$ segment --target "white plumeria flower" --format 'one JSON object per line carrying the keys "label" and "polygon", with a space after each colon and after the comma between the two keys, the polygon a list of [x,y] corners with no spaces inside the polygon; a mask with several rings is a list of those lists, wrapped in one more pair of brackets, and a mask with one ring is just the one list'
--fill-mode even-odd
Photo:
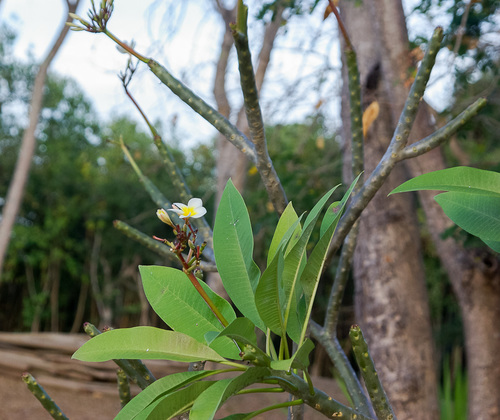
{"label": "white plumeria flower", "polygon": [[187,205],[180,203],[173,203],[173,208],[168,210],[175,212],[179,217],[184,219],[193,218],[198,218],[202,217],[206,214],[207,210],[203,206],[202,200],[198,198],[193,198],[189,200]]}

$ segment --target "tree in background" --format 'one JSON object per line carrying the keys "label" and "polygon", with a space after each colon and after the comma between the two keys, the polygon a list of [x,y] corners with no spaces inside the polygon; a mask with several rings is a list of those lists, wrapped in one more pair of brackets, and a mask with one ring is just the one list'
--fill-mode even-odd
{"label": "tree in background", "polygon": [[[24,130],[23,139],[20,148],[15,170],[12,178],[2,211],[2,218],[0,222],[0,277],[2,276],[3,264],[8,245],[10,241],[11,233],[22,199],[25,187],[27,181],[36,144],[36,132],[41,110],[44,86],[49,66],[59,50],[70,28],[64,22],[57,38],[46,57],[39,67],[33,84],[29,115],[29,126]],[[67,9],[68,13],[75,13],[80,0],[71,1],[66,0]],[[71,22],[72,18],[68,15],[67,22]]]}
{"label": "tree in background", "polygon": [[[354,270],[357,283],[358,311],[369,326],[374,344],[374,359],[383,361],[385,372],[381,372],[381,377],[388,382],[388,392],[391,396],[391,378],[394,378],[394,394],[401,398],[400,405],[406,418],[436,418],[435,390],[425,385],[432,377],[432,344],[429,340],[429,334],[417,327],[411,328],[411,320],[428,318],[424,294],[413,291],[404,297],[404,290],[408,291],[415,287],[422,290],[424,280],[410,275],[395,275],[396,270],[404,269],[417,270],[417,266],[408,259],[402,264],[400,259],[394,259],[390,250],[401,247],[398,234],[388,243],[383,242],[380,227],[386,230],[395,223],[403,222],[413,210],[389,212],[374,201],[371,213],[364,214],[365,224],[362,229],[364,253],[359,246]],[[469,414],[471,418],[490,418],[500,414],[500,399],[496,390],[500,384],[500,370],[494,359],[495,349],[500,347],[500,336],[491,333],[495,328],[494,323],[500,314],[500,289],[497,285],[500,272],[496,269],[498,258],[486,250],[479,264],[476,250],[467,250],[452,238],[443,239],[442,234],[453,224],[444,215],[434,199],[434,192],[424,191],[418,193],[426,216],[427,224],[443,266],[446,270],[458,300],[464,321],[469,380]],[[366,90],[364,95],[365,107],[370,104],[373,92],[383,111],[374,124],[374,129],[385,121],[390,131],[396,126],[411,79],[412,59],[402,5],[398,3],[373,0],[357,6],[352,2],[341,3],[341,8],[361,63],[361,79]],[[406,161],[407,170],[414,176],[446,167],[441,150],[435,149],[424,156]],[[470,11],[473,25],[477,22],[474,10],[482,11],[492,5],[488,3],[469,10],[473,2],[456,2],[453,9],[455,26],[451,28],[448,38],[452,41],[468,27],[465,11]],[[413,141],[425,138],[434,128],[429,107],[423,104],[412,132]],[[401,360],[396,353],[401,350],[407,355],[427,341],[426,356],[404,362],[400,372],[384,361]],[[407,398],[414,400],[417,388],[430,393],[420,401],[432,411],[408,410]],[[379,146],[368,134],[365,159],[370,160]],[[422,363],[425,359],[427,368],[420,371],[422,375],[419,379],[410,373],[412,363]],[[415,342],[405,350],[395,348],[392,343],[408,339]],[[416,228],[416,219],[413,215],[413,223],[404,222],[401,226],[405,232]],[[401,305],[398,315],[390,314],[395,305]],[[457,16],[466,18],[462,26],[456,25]],[[408,380],[404,390],[400,389],[402,376]],[[381,132],[375,137],[380,141],[388,136]],[[413,248],[418,245],[418,236],[413,235]],[[393,336],[395,340],[387,340],[388,334]]]}

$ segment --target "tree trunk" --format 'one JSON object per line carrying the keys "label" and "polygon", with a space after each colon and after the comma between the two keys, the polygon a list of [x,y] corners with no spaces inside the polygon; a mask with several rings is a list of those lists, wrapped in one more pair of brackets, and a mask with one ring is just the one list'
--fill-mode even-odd
{"label": "tree trunk", "polygon": [[[24,193],[25,186],[27,181],[36,144],[35,133],[42,107],[44,85],[49,67],[68,33],[69,27],[64,24],[60,31],[59,35],[45,59],[40,66],[34,82],[29,115],[29,124],[24,132],[18,158],[12,179],[10,183],[2,215],[0,226],[0,279],[4,261],[13,228]],[[79,0],[72,2],[66,0],[68,9],[68,13],[74,13],[78,6]],[[68,17],[67,22],[71,22],[72,18]]]}
{"label": "tree trunk", "polygon": [[[500,316],[500,266],[498,258],[487,252],[481,254],[474,250],[466,250],[454,238],[442,239],[441,234],[453,224],[446,216],[434,199],[435,191],[423,191],[418,194],[426,216],[426,221],[443,266],[446,270],[461,309],[464,326],[469,387],[468,408],[470,419],[485,419],[500,418],[500,365],[494,357],[500,348],[500,335],[495,324]],[[383,29],[379,40],[384,49],[386,88],[391,94],[391,109],[394,117],[398,116],[404,105],[404,99],[409,90],[406,79],[408,72],[408,66],[412,64],[409,55],[407,31],[402,7],[395,8],[391,0],[375,0],[373,4],[373,13],[377,15],[376,20]],[[446,168],[441,149],[436,149],[418,158],[405,161],[412,177],[433,171]],[[423,102],[409,141],[416,141],[427,136],[435,129],[429,107]]]}
{"label": "tree trunk", "polygon": [[[357,319],[364,332],[383,385],[399,419],[438,419],[437,385],[433,343],[419,234],[413,203],[404,196],[387,198],[387,193],[407,179],[403,167],[396,167],[382,188],[375,196],[361,217],[358,243],[354,258],[355,298]],[[363,93],[364,108],[375,100],[380,104],[381,113],[368,132],[365,141],[365,171],[367,175],[373,170],[385,151],[396,125],[390,108],[393,98],[386,75],[386,53],[380,41],[382,31],[390,30],[378,22],[372,8],[377,8],[376,1],[364,1],[363,7],[355,7],[353,2],[341,2],[342,15],[357,54]],[[348,101],[343,100],[343,109],[348,105]],[[400,19],[396,13],[393,19]],[[344,76],[344,85],[348,84]],[[344,112],[343,121],[347,121]]]}

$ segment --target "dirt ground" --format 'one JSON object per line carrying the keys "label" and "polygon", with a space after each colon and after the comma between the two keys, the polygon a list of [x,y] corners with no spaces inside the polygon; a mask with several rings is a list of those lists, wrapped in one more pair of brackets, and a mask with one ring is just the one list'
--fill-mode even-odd
{"label": "dirt ground", "polygon": [[[102,391],[85,392],[62,388],[58,386],[49,386],[50,378],[39,377],[38,380],[67,416],[72,420],[104,420],[113,419],[120,409],[118,398],[115,394],[115,386],[111,384],[103,385]],[[0,377],[0,420],[48,420],[53,419],[43,408],[39,402],[33,397],[20,377],[10,375]],[[268,394],[261,395],[250,394],[243,396],[239,396],[229,400],[223,407],[218,418],[240,411],[247,412],[260,407],[286,399],[286,395]],[[338,396],[338,390],[333,382],[323,378],[316,378],[314,382],[316,387],[332,395]],[[286,411],[272,411],[256,418],[260,420],[286,419]],[[322,415],[307,407],[305,416],[306,420],[325,419]]]}

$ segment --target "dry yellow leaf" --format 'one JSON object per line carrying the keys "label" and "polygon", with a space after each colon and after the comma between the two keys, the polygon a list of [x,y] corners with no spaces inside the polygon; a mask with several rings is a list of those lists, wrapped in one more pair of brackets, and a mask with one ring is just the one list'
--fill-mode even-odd
{"label": "dry yellow leaf", "polygon": [[363,114],[362,120],[363,128],[363,134],[365,137],[368,130],[374,121],[375,121],[379,114],[379,105],[377,101],[373,101],[366,109]]}

